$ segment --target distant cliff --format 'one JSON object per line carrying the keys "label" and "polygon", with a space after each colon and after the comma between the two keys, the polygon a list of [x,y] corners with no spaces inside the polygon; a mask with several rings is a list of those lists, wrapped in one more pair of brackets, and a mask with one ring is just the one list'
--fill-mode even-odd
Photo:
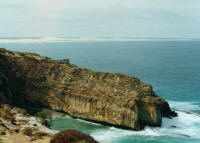
{"label": "distant cliff", "polygon": [[162,117],[171,117],[177,115],[171,111],[167,102],[155,94],[151,85],[143,83],[139,79],[121,74],[116,74],[92,71],[93,70],[84,69],[70,64],[68,60],[57,61],[46,57],[42,57],[36,54],[30,53],[11,52],[4,49],[0,49],[0,67],[5,75],[10,89],[12,90],[12,98],[13,103],[18,105],[35,106],[37,105],[50,107],[50,108],[66,112],[72,116],[94,121],[132,129],[135,130],[139,130],[143,129],[145,125],[154,126],[160,126],[162,122]]}

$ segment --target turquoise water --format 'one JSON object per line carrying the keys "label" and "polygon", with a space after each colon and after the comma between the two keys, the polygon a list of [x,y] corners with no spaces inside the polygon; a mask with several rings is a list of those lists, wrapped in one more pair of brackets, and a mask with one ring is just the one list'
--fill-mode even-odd
{"label": "turquoise water", "polygon": [[[56,59],[69,58],[72,63],[85,68],[102,71],[127,74],[128,75],[139,77],[142,81],[152,84],[155,91],[158,94],[169,101],[171,107],[178,110],[179,116],[171,120],[169,119],[163,119],[163,124],[161,128],[154,128],[146,127],[144,131],[138,132],[123,130],[92,123],[68,117],[59,119],[52,120],[52,129],[61,130],[68,128],[74,128],[90,134],[99,141],[105,143],[128,143],[132,142],[137,143],[166,143],[170,142],[177,143],[200,143],[200,116],[199,118],[200,110],[200,41],[143,41],[115,42],[55,42],[33,43],[18,43],[0,42],[0,47],[4,47],[10,50],[33,52]],[[173,128],[174,124],[177,128]],[[188,113],[189,111],[193,113]]]}

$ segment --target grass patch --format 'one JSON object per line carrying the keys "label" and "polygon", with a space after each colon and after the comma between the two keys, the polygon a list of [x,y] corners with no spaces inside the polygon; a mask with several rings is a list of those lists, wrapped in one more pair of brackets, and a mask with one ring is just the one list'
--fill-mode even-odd
{"label": "grass patch", "polygon": [[44,112],[39,112],[34,115],[34,116],[38,118],[45,119],[48,117],[48,114]]}
{"label": "grass patch", "polygon": [[23,134],[27,135],[28,136],[32,136],[33,134],[33,129],[29,127],[28,127],[23,130]]}

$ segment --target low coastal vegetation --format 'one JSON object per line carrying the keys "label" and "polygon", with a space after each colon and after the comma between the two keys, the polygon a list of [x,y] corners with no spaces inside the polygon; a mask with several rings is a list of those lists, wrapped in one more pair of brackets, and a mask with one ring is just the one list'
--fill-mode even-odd
{"label": "low coastal vegetation", "polygon": [[51,139],[50,143],[98,143],[98,142],[94,140],[91,136],[80,132],[81,131],[73,130],[64,130],[66,131],[62,131],[58,133]]}
{"label": "low coastal vegetation", "polygon": [[41,119],[47,119],[48,118],[48,114],[44,112],[39,112],[34,115],[34,116]]}
{"label": "low coastal vegetation", "polygon": [[2,131],[1,130],[0,135],[4,135],[2,136],[6,135],[6,132],[4,131]]}
{"label": "low coastal vegetation", "polygon": [[34,131],[33,130],[32,128],[28,127],[27,127],[23,130],[23,134],[27,135],[28,136],[32,136]]}
{"label": "low coastal vegetation", "polygon": [[[6,104],[0,104],[0,143],[1,143],[11,139],[9,138],[13,137],[13,141],[15,136],[21,135],[22,137],[26,136],[28,140],[30,140],[31,141],[40,139],[44,137],[47,138],[51,138],[55,133],[39,122],[36,117],[30,115],[23,109],[14,107],[10,105]],[[37,113],[38,117],[45,119],[46,117],[47,116],[43,113]],[[20,142],[16,142],[14,143],[18,143]],[[30,142],[25,142],[28,143]]]}
{"label": "low coastal vegetation", "polygon": [[[49,116],[51,116],[50,113],[43,111],[37,113],[33,116],[32,116],[28,114],[24,110],[19,108],[13,107],[7,104],[0,104],[0,143],[4,143],[8,141],[13,140],[15,141],[15,136],[20,136],[21,138],[25,138],[25,135],[27,140],[26,143],[30,143],[35,141],[38,143],[40,143],[40,140],[42,140],[46,139],[44,143],[98,143],[92,137],[79,131],[73,130],[68,130],[62,131],[58,133],[50,130],[45,126],[44,127],[39,119],[44,120],[48,119]],[[63,115],[63,114],[52,112],[51,114],[59,115]],[[16,142],[13,143],[23,143],[18,141]]]}
{"label": "low coastal vegetation", "polygon": [[49,119],[51,115],[49,113],[45,112],[39,112],[34,115],[41,124],[49,128],[50,126],[50,120]]}

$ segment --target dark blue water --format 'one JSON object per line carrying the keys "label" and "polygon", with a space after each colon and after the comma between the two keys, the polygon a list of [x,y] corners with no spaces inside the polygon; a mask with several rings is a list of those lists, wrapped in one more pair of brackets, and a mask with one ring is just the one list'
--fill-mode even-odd
{"label": "dark blue water", "polygon": [[[10,50],[32,52],[36,53],[56,59],[69,58],[72,63],[82,67],[100,71],[102,71],[125,74],[138,77],[143,81],[152,84],[155,91],[158,94],[162,97],[168,100],[172,108],[180,110],[189,111],[200,114],[200,41],[133,41],[129,42],[64,42],[30,43],[0,43],[0,47],[4,47]],[[180,112],[180,116],[172,120],[165,120],[162,128],[151,128],[147,127],[144,131],[138,133],[116,129],[99,125],[98,126],[87,122],[87,123],[80,120],[75,120],[70,118],[62,119],[57,119],[52,121],[52,128],[56,129],[73,128],[68,123],[74,123],[76,129],[79,129],[92,135],[101,142],[117,142],[122,143],[134,142],[138,143],[145,142],[151,142],[155,143],[160,142],[164,143],[169,141],[177,143],[184,143],[200,142],[200,118],[194,114],[188,114],[184,112]],[[180,125],[179,129],[171,129],[169,126],[173,124]],[[114,138],[109,138],[111,134]],[[63,128],[59,128],[60,125]]]}

